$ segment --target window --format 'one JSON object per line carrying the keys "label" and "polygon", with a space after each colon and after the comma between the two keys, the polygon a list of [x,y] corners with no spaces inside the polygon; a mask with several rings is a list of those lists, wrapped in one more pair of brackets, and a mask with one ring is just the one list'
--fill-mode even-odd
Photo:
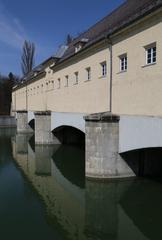
{"label": "window", "polygon": [[127,54],[123,54],[125,55],[122,55],[118,58],[120,58],[120,71],[126,71],[127,69]]}
{"label": "window", "polygon": [[146,51],[146,63],[147,65],[150,64],[156,63],[156,44],[153,44],[147,47],[145,47]]}
{"label": "window", "polygon": [[54,90],[54,81],[52,79],[52,87]]}
{"label": "window", "polygon": [[41,86],[41,92],[43,92],[43,83]]}
{"label": "window", "polygon": [[69,81],[69,76],[67,74],[65,77],[65,87],[68,87]]}
{"label": "window", "polygon": [[82,46],[83,45],[79,44],[75,47],[75,53],[76,53],[81,50]]}
{"label": "window", "polygon": [[62,88],[61,87],[61,81],[59,77],[58,79],[58,89]]}
{"label": "window", "polygon": [[107,74],[107,66],[106,61],[102,63],[101,62],[102,71],[102,75],[104,78]]}
{"label": "window", "polygon": [[46,81],[46,91],[48,91],[48,83]]}
{"label": "window", "polygon": [[87,79],[85,80],[90,80],[91,78],[91,68],[89,67],[87,68],[86,69],[87,75]]}
{"label": "window", "polygon": [[79,78],[78,77],[79,73],[77,72],[73,73],[75,74],[75,84],[79,84],[78,83]]}

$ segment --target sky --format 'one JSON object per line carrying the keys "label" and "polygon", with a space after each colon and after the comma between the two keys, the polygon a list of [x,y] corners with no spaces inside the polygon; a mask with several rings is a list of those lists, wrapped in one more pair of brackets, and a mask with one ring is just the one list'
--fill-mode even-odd
{"label": "sky", "polygon": [[37,65],[55,53],[60,44],[64,44],[67,34],[69,34],[75,37],[80,33],[84,31],[108,14],[114,9],[124,2],[124,0],[84,0],[80,1],[74,0],[22,0],[0,0],[0,74],[7,75],[10,71],[17,75],[21,76],[21,61],[22,47],[25,39],[32,42],[36,45],[35,60],[35,65]]}

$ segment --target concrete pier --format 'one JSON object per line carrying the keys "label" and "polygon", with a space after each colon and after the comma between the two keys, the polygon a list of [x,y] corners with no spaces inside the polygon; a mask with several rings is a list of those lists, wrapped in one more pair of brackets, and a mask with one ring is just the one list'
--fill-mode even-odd
{"label": "concrete pier", "polygon": [[119,153],[119,125],[120,117],[109,113],[101,113],[99,114],[93,114],[85,117],[86,127],[85,125],[86,131],[86,177],[91,178],[103,179],[108,178],[117,178],[130,177],[135,176],[134,172],[131,169],[127,164],[122,158]]}
{"label": "concrete pier", "polygon": [[35,112],[35,144],[45,145],[56,144],[60,144],[59,140],[52,134],[51,129],[51,112],[45,111],[43,112]]}
{"label": "concrete pier", "polygon": [[20,133],[31,133],[33,132],[32,128],[28,125],[28,112],[26,111],[18,111],[17,114],[17,132]]}

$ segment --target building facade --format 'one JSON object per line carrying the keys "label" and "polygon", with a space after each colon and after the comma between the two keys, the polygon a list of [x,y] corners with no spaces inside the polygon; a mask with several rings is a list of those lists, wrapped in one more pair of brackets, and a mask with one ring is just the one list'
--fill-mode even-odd
{"label": "building facade", "polygon": [[[94,113],[110,111],[115,114],[145,115],[152,116],[162,116],[161,104],[162,100],[162,96],[161,92],[162,86],[162,9],[162,1],[145,1],[134,1],[128,0],[110,15],[102,20],[80,36],[72,41],[72,43],[64,49],[62,56],[57,57],[53,56],[41,64],[41,70],[37,69],[32,71],[24,82],[13,89],[12,100],[12,107],[13,111],[19,111],[23,110],[30,111],[47,111],[62,112],[85,113]],[[128,13],[124,12],[126,9]]]}

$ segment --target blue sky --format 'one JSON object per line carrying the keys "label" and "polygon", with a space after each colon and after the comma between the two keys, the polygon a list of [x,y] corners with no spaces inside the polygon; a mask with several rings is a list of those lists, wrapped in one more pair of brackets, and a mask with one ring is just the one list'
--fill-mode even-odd
{"label": "blue sky", "polygon": [[21,75],[20,59],[22,46],[25,39],[34,42],[36,46],[35,64],[38,64],[53,54],[59,45],[64,43],[67,34],[69,33],[74,36],[81,32],[85,31],[89,27],[105,16],[122,3],[125,1],[123,0],[84,0],[80,1],[72,0],[49,0],[43,1],[39,0],[0,0],[0,74],[8,74],[11,70],[14,74]]}

